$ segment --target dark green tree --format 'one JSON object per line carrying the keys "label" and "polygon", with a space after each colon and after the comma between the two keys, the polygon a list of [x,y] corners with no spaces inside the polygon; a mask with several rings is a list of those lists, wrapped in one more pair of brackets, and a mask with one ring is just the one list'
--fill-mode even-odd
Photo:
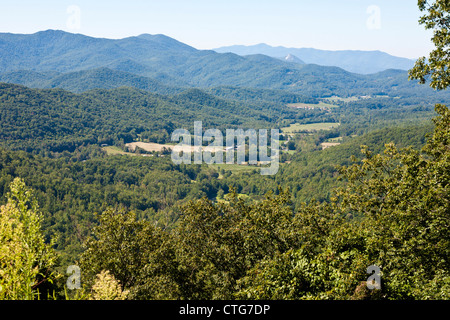
{"label": "dark green tree", "polygon": [[450,83],[450,60],[448,54],[448,49],[450,45],[450,3],[446,0],[436,0],[432,1],[426,0],[418,0],[418,4],[419,10],[426,13],[420,18],[419,23],[424,25],[426,29],[433,29],[433,34],[432,41],[435,47],[433,51],[430,53],[428,58],[422,57],[417,60],[414,68],[409,71],[410,79],[418,79],[421,84],[425,83],[429,78],[431,87],[439,90],[447,88]]}
{"label": "dark green tree", "polygon": [[177,285],[170,279],[173,274],[172,270],[176,265],[172,260],[173,256],[168,236],[165,232],[146,220],[137,220],[135,213],[118,208],[106,210],[100,217],[100,224],[95,228],[93,233],[86,243],[86,249],[81,256],[80,265],[83,281],[87,289],[91,288],[98,274],[108,271],[121,284],[121,289],[129,292],[128,299],[154,299],[163,298],[168,299],[177,297]]}

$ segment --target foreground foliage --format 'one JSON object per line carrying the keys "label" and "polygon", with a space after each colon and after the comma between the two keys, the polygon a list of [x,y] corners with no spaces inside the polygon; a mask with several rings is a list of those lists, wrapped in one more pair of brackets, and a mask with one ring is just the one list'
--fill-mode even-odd
{"label": "foreground foliage", "polygon": [[[131,213],[106,211],[102,216],[101,222],[81,259],[82,269],[94,274],[108,269],[122,285],[124,290],[130,290],[133,298],[204,299],[362,299],[371,298],[394,299],[450,299],[449,269],[450,245],[449,223],[450,219],[450,111],[440,104],[435,109],[440,115],[435,121],[435,132],[429,139],[422,153],[410,148],[398,149],[392,144],[386,146],[384,154],[374,155],[364,147],[365,159],[340,170],[347,182],[329,203],[309,202],[294,213],[287,192],[281,190],[277,196],[270,195],[263,201],[247,204],[232,192],[224,202],[215,203],[206,199],[191,202],[184,207],[180,223],[172,232],[166,232],[144,221],[138,221]],[[367,269],[371,264],[381,268],[381,291],[366,289]]]}
{"label": "foreground foliage", "polygon": [[[289,191],[282,189],[260,201],[244,201],[234,189],[219,201],[204,198],[187,202],[182,208],[177,224],[168,229],[121,207],[112,207],[96,217],[99,222],[85,242],[85,248],[77,263],[81,268],[83,289],[67,298],[99,299],[382,299],[450,299],[449,261],[450,253],[450,112],[444,105],[436,105],[439,116],[435,119],[435,129],[421,152],[412,148],[398,148],[392,144],[386,145],[384,154],[374,154],[363,146],[364,159],[339,169],[343,182],[328,202],[311,201],[298,207],[293,205]],[[54,275],[55,253],[45,242],[40,230],[40,219],[33,201],[23,182],[16,180],[12,183],[8,204],[2,208],[0,237],[2,237],[1,275],[3,299],[32,299],[36,297],[40,285],[58,277]],[[367,290],[368,267],[373,265],[381,268],[381,290]],[[65,282],[56,281],[46,289],[50,296],[63,297]]]}
{"label": "foreground foliage", "polygon": [[8,198],[8,203],[4,206],[0,207],[0,300],[8,299],[17,300],[15,299],[32,300],[39,296],[39,294],[46,291],[46,285],[56,279],[56,275],[53,274],[52,267],[55,265],[57,256],[50,244],[46,244],[41,229],[41,225],[42,217],[34,200],[29,190],[21,179],[17,178],[11,184],[11,191]]}

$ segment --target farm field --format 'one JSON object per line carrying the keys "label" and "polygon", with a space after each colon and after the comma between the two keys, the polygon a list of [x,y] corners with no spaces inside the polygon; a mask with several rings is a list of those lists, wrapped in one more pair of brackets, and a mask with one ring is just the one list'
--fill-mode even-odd
{"label": "farm field", "polygon": [[259,168],[254,166],[239,164],[228,164],[225,163],[221,164],[210,164],[209,167],[216,169],[220,174],[220,169],[230,171],[233,173],[250,172],[254,170],[259,170]]}
{"label": "farm field", "polygon": [[304,109],[327,109],[339,107],[333,104],[327,103],[321,101],[317,104],[305,103],[293,103],[287,104],[288,107]]}
{"label": "farm field", "polygon": [[[138,147],[146,151],[151,152],[161,152],[165,149],[170,150],[181,152],[181,151],[190,152],[194,152],[194,146],[188,146],[190,145],[182,146],[171,144],[164,144],[144,142],[131,142],[124,145],[134,152],[137,146]],[[225,151],[225,147],[202,146],[202,151],[207,151],[214,152],[220,150]]]}
{"label": "farm field", "polygon": [[169,149],[173,149],[174,145],[164,144],[153,143],[143,142],[131,142],[124,145],[130,149],[128,150],[134,151],[136,150],[136,146],[146,151],[153,152],[151,151],[159,152],[163,151],[164,148]]}
{"label": "farm field", "polygon": [[344,97],[332,96],[334,97],[330,97],[324,98],[324,100],[332,102],[342,101],[345,102],[349,102],[358,101],[359,99],[359,97],[354,96],[350,97],[342,98]]}
{"label": "farm field", "polygon": [[102,148],[108,155],[119,155],[117,154],[124,155],[132,155],[132,156],[136,155],[136,154],[128,152],[125,152],[118,147],[116,146],[107,146]]}
{"label": "farm field", "polygon": [[322,150],[330,147],[340,145],[340,143],[338,142],[324,142],[322,143],[321,144]]}
{"label": "farm field", "polygon": [[281,128],[281,131],[284,133],[291,134],[299,132],[312,132],[322,130],[331,130],[331,129],[339,126],[341,124],[337,123],[328,122],[324,122],[322,123],[318,123],[302,124],[296,123],[291,125],[287,127]]}
{"label": "farm field", "polygon": [[343,138],[341,137],[334,137],[336,138],[331,138],[327,139],[326,143],[327,142],[342,142]]}

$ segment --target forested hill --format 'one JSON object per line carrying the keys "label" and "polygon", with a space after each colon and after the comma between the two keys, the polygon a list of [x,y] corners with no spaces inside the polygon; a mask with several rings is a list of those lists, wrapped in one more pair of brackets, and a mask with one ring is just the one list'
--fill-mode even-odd
{"label": "forested hill", "polygon": [[21,84],[37,88],[52,88],[57,87],[77,92],[95,88],[107,89],[122,86],[130,86],[159,93],[173,93],[187,87],[199,87],[236,86],[250,88],[281,89],[313,97],[381,94],[393,96],[422,96],[426,95],[449,96],[446,92],[437,93],[425,86],[420,86],[408,80],[407,71],[393,70],[367,75],[355,74],[336,67],[327,67],[314,64],[297,64],[284,61],[264,55],[251,55],[243,57],[232,53],[220,53],[210,50],[199,50],[163,35],[144,35],[116,40],[90,37],[61,31],[49,30],[26,35],[0,33],[0,81]]}
{"label": "forested hill", "polygon": [[0,82],[18,84],[33,88],[49,89],[50,88],[61,88],[72,92],[79,93],[93,89],[111,89],[126,86],[161,94],[172,94],[181,92],[186,89],[175,85],[170,86],[163,84],[162,81],[138,75],[128,72],[111,69],[104,67],[99,68],[65,73],[53,72],[40,72],[28,70],[23,70],[7,72],[0,74]]}
{"label": "forested hill", "polygon": [[377,153],[385,143],[394,142],[400,147],[413,146],[419,149],[425,142],[425,135],[432,130],[431,122],[423,125],[378,130],[342,144],[339,148],[298,153],[290,164],[283,164],[276,176],[263,176],[251,170],[234,172],[232,168],[203,165],[174,165],[168,157],[135,157],[127,155],[106,156],[95,147],[85,147],[83,151],[98,154],[85,161],[80,161],[80,153],[76,152],[65,158],[51,159],[20,151],[11,151],[0,147],[0,204],[4,204],[10,183],[16,177],[23,178],[27,185],[33,188],[44,217],[44,229],[47,237],[57,236],[58,240],[56,248],[63,255],[64,263],[71,263],[82,250],[81,245],[98,222],[95,213],[100,213],[107,208],[121,206],[134,211],[138,216],[163,225],[172,226],[178,218],[179,205],[203,197],[220,200],[232,188],[249,199],[262,199],[266,193],[276,191],[278,186],[289,188],[294,206],[298,209],[303,201],[309,201],[314,198],[320,200],[328,199],[333,188],[341,183],[336,179],[336,165],[349,165],[351,155],[361,157],[360,145],[365,144]]}
{"label": "forested hill", "polygon": [[[173,95],[160,95],[141,90],[126,87],[108,90],[98,89],[77,94],[59,89],[34,89],[12,84],[0,83],[0,144],[9,148],[39,152],[54,152],[71,151],[83,144],[102,144],[125,143],[133,141],[139,135],[149,135],[161,133],[168,137],[176,128],[192,128],[195,121],[202,121],[205,127],[222,129],[242,127],[253,128],[268,128],[278,126],[283,119],[299,120],[306,114],[285,106],[285,103],[275,103],[268,101],[246,101],[228,100],[197,89],[189,89]],[[288,95],[284,100],[293,102],[304,101],[302,96]]]}

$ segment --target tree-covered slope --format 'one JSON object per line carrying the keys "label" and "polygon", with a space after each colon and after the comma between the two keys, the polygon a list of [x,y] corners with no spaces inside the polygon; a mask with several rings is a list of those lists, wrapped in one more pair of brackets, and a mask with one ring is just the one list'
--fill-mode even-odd
{"label": "tree-covered slope", "polygon": [[171,94],[181,92],[183,88],[164,85],[161,81],[155,80],[148,77],[141,76],[131,73],[102,67],[100,68],[65,73],[51,72],[40,72],[25,70],[7,72],[0,74],[0,82],[19,84],[29,87],[42,89],[55,88],[59,88],[76,93],[87,91],[93,89],[111,89],[121,87],[131,87],[155,93],[166,94]]}
{"label": "tree-covered slope", "polygon": [[[134,86],[138,88],[165,91],[169,87],[201,87],[234,86],[252,88],[281,89],[309,96],[320,97],[336,95],[346,96],[376,94],[380,93],[393,96],[415,95],[420,96],[435,94],[432,89],[410,82],[405,71],[391,71],[368,75],[355,74],[334,66],[322,66],[315,64],[297,64],[258,54],[243,57],[232,53],[220,53],[210,50],[198,50],[166,36],[160,35],[144,35],[115,40],[111,39],[96,38],[54,30],[48,30],[29,35],[9,34],[0,34],[0,80],[27,85],[40,88],[61,87],[69,90],[80,91],[94,87],[111,88],[119,86]],[[121,71],[127,73],[117,73],[113,71]],[[440,95],[448,95],[444,91]]]}
{"label": "tree-covered slope", "polygon": [[168,134],[179,127],[191,130],[195,121],[202,121],[204,127],[221,129],[241,127],[252,128],[270,128],[283,119],[290,118],[294,120],[302,115],[296,111],[281,104],[240,102],[221,98],[197,89],[190,89],[174,95],[160,95],[132,88],[97,89],[78,94],[58,89],[32,89],[17,85],[1,83],[0,88],[0,130],[1,144],[10,148],[32,151],[44,150],[57,152],[72,151],[81,144],[124,143],[137,139],[137,135],[146,132],[151,133],[164,130]]}

